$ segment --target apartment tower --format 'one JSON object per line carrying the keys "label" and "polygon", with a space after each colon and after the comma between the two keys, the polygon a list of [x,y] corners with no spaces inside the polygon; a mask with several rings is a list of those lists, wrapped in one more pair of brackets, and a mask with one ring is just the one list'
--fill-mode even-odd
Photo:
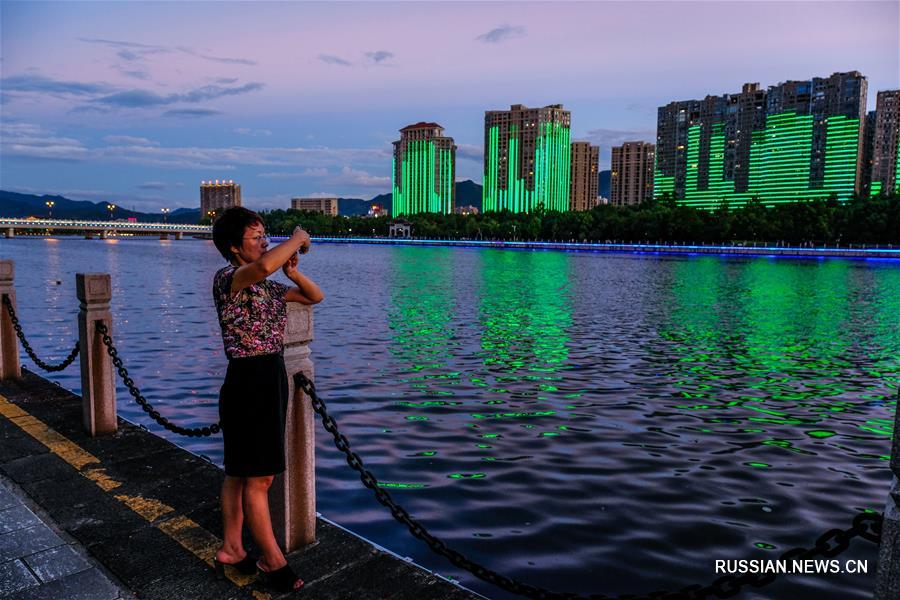
{"label": "apartment tower", "polygon": [[878,91],[876,103],[871,184],[870,195],[885,194],[900,194],[900,161],[897,156],[900,151],[900,90]]}
{"label": "apartment tower", "polygon": [[453,138],[444,136],[444,130],[439,124],[431,122],[420,122],[400,129],[400,140],[393,142],[392,195],[392,213],[396,216],[428,212],[450,214],[455,206],[455,157],[456,147]]}
{"label": "apartment tower", "polygon": [[295,210],[312,212],[336,216],[338,215],[338,198],[334,197],[297,197],[291,199],[291,209]]}
{"label": "apartment tower", "polygon": [[654,194],[657,198],[670,193],[680,202],[697,207],[712,208],[723,203],[738,206],[756,198],[767,204],[833,197],[844,201],[859,191],[861,179],[862,138],[867,87],[866,78],[854,71],[809,80],[784,82],[762,91],[757,83],[745,84],[741,92],[672,103],[658,109],[656,166],[654,176]]}
{"label": "apartment tower", "polygon": [[507,110],[485,112],[484,174],[483,187],[483,211],[508,210],[515,212],[529,212],[541,205],[548,210],[567,211],[569,207],[571,168],[570,134],[571,116],[559,103],[541,108],[531,108],[518,104]]}
{"label": "apartment tower", "polygon": [[569,206],[569,211],[584,211],[589,210],[597,204],[599,193],[599,146],[593,146],[588,142],[571,142],[571,168]]}
{"label": "apartment tower", "polygon": [[212,180],[201,182],[200,191],[200,220],[213,219],[217,216],[221,215],[225,209],[236,206],[241,206],[241,186],[235,183],[231,180]]}
{"label": "apartment tower", "polygon": [[653,198],[653,173],[655,158],[655,145],[643,141],[625,142],[622,146],[612,148],[610,187],[610,203],[616,205],[634,205]]}

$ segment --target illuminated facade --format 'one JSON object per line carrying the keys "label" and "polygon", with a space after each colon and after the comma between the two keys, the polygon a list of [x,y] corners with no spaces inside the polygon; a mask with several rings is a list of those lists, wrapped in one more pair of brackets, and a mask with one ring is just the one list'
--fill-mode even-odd
{"label": "illuminated facade", "polygon": [[571,142],[571,165],[569,211],[586,211],[597,205],[599,193],[599,146],[593,146],[588,142]]}
{"label": "illuminated facade", "polygon": [[897,156],[900,152],[900,90],[878,91],[873,138],[873,150],[870,195],[900,193],[900,161]]}
{"label": "illuminated facade", "polygon": [[200,191],[200,219],[202,220],[214,218],[222,214],[225,209],[236,206],[241,206],[241,186],[231,181],[210,180],[201,182]]}
{"label": "illuminated facade", "polygon": [[450,214],[455,206],[455,156],[456,148],[453,138],[443,136],[444,129],[436,123],[420,122],[400,129],[401,139],[394,142],[392,177],[392,212],[396,216],[428,212]]}
{"label": "illuminated facade", "polygon": [[673,196],[681,203],[702,208],[714,208],[724,203],[737,207],[757,197],[767,205],[809,199],[835,198],[844,201],[859,191],[861,182],[862,130],[867,87],[866,79],[857,71],[804,81],[787,81],[762,92],[756,84],[746,84],[740,94],[707,97],[703,100],[674,102],[658,110],[657,151],[654,179],[654,197]]}
{"label": "illuminated facade", "polygon": [[521,105],[512,105],[509,111],[485,111],[485,127],[483,197],[483,211],[508,210],[514,212],[529,212],[541,205],[548,210],[567,211],[569,207],[571,173],[570,112],[563,109],[561,104],[532,109]]}

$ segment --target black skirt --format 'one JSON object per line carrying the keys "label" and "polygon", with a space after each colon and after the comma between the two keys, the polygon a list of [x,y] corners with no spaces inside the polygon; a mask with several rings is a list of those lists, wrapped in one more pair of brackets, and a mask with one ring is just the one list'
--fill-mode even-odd
{"label": "black skirt", "polygon": [[240,477],[268,476],[282,473],[285,469],[285,425],[288,394],[288,384],[283,357],[280,353],[230,359],[224,383],[220,391],[219,412],[224,441],[224,462],[226,475]]}

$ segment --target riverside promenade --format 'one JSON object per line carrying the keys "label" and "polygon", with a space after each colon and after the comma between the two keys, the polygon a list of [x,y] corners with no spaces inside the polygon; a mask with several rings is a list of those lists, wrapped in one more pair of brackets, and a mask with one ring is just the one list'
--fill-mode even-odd
{"label": "riverside promenade", "polygon": [[[116,433],[90,438],[82,424],[82,398],[23,368],[22,378],[0,381],[0,467],[6,487],[0,487],[0,597],[62,599],[235,599],[288,598],[293,594],[274,594],[255,578],[228,568],[226,580],[217,580],[211,562],[222,535],[218,496],[224,473],[218,467],[121,418]],[[288,554],[288,561],[306,583],[296,597],[331,599],[436,599],[460,600],[480,597],[317,516],[315,544]]]}

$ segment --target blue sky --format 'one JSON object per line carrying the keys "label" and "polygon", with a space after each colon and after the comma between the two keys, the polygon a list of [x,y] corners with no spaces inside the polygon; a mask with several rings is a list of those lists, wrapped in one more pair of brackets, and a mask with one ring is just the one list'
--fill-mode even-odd
{"label": "blue sky", "polygon": [[458,144],[457,177],[481,182],[484,111],[520,103],[532,106],[561,103],[572,112],[572,136],[601,145],[601,168],[608,168],[611,146],[632,139],[654,140],[657,107],[670,101],[738,91],[745,81],[769,84],[856,69],[868,77],[870,110],[878,90],[900,88],[900,2],[859,2],[437,2],[4,2],[0,3],[0,118],[0,188],[29,193],[58,193],[74,199],[107,201],[138,210],[198,206],[200,180],[233,179],[242,185],[244,204],[255,209],[287,207],[292,196],[319,195],[367,198],[390,191],[390,147],[403,126],[422,120],[439,122]]}

